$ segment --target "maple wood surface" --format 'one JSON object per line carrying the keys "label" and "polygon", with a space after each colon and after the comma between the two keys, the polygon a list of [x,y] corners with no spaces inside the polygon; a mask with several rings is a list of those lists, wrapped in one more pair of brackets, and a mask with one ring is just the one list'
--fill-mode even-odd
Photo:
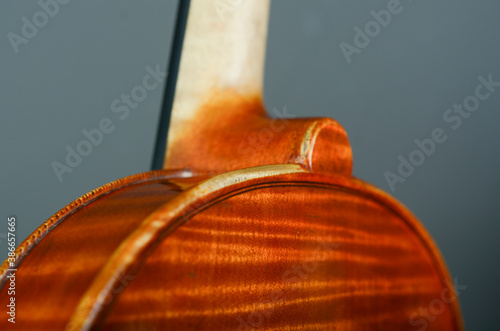
{"label": "maple wood surface", "polygon": [[[42,238],[37,238],[18,260],[17,271],[19,313],[17,327],[27,330],[49,329],[54,330],[98,329],[109,330],[176,330],[201,329],[210,330],[260,328],[270,330],[294,329],[301,330],[327,329],[334,330],[411,330],[408,317],[441,296],[444,290],[450,302],[429,326],[427,330],[460,330],[461,324],[456,297],[446,285],[450,280],[440,256],[431,240],[416,219],[398,203],[385,194],[358,180],[345,177],[312,174],[302,167],[293,164],[246,169],[197,182],[197,178],[186,178],[182,172],[157,172],[123,181],[88,204],[83,203],[49,228]],[[0,292],[1,303],[8,299],[5,285]],[[1,320],[0,328],[7,328],[6,320]]]}

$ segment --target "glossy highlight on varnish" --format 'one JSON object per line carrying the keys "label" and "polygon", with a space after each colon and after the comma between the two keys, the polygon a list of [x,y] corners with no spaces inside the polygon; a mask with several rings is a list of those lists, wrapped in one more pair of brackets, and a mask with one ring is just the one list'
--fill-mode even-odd
{"label": "glossy highlight on varnish", "polygon": [[[456,292],[445,265],[433,241],[417,219],[389,195],[351,176],[352,154],[345,130],[333,119],[294,119],[278,122],[267,115],[261,97],[268,1],[242,1],[224,21],[209,13],[217,0],[192,0],[188,20],[167,146],[165,169],[131,176],[105,185],[79,198],[46,221],[16,249],[16,303],[18,308],[15,327],[1,318],[0,330],[385,330],[432,330],[447,331],[463,329]],[[5,303],[8,298],[6,282],[9,265],[5,262],[0,268],[0,301]],[[429,320],[421,311],[444,296],[443,308]],[[257,149],[251,142],[264,137]]]}

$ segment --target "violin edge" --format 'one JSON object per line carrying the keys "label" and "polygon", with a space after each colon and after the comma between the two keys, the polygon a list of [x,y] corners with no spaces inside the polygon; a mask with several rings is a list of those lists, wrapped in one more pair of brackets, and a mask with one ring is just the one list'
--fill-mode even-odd
{"label": "violin edge", "polygon": [[[234,194],[274,182],[306,183],[331,188],[355,192],[375,201],[387,208],[405,222],[420,240],[431,258],[436,269],[444,280],[452,281],[443,258],[435,243],[423,226],[408,209],[388,194],[356,178],[316,174],[310,172],[302,166],[294,165],[274,165],[250,168],[224,174],[212,177],[179,194],[176,198],[166,203],[148,216],[141,227],[137,229],[123,242],[113,255],[113,261],[109,259],[83,297],[73,315],[70,325],[75,326],[75,330],[87,330],[103,321],[109,310],[113,305],[107,305],[103,308],[96,299],[118,284],[121,280],[121,275],[129,275],[132,270],[138,270],[145,259],[150,253],[144,253],[153,247],[185,222],[192,216],[214,203]],[[463,330],[463,322],[457,298],[452,302],[455,319],[455,330]],[[234,176],[239,176],[239,180],[235,180]],[[118,294],[112,300],[117,300]]]}

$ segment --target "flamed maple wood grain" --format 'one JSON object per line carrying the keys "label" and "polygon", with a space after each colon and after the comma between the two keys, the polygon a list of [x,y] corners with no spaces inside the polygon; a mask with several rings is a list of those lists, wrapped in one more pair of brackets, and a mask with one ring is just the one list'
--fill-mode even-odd
{"label": "flamed maple wood grain", "polygon": [[[104,323],[104,330],[134,330],[138,329],[173,330],[205,330],[258,328],[265,330],[411,330],[409,316],[440,296],[448,278],[425,239],[418,235],[410,222],[405,221],[396,211],[374,199],[352,190],[317,183],[299,182],[281,182],[228,197],[196,215],[161,242],[117,301],[116,305]],[[455,304],[450,304],[430,325],[429,330],[458,329]],[[159,290],[159,284],[172,284],[164,290]]]}
{"label": "flamed maple wood grain", "polygon": [[[392,198],[362,182],[342,176],[314,175],[292,164],[248,169],[215,177],[195,184],[197,180],[156,173],[151,184],[122,182],[124,188],[117,187],[74,213],[70,213],[52,228],[48,235],[34,244],[30,253],[19,259],[18,268],[20,313],[18,326],[26,330],[49,329],[53,330],[78,329],[87,323],[86,329],[170,329],[175,330],[198,329],[233,329],[259,312],[264,318],[259,328],[274,329],[412,330],[408,320],[411,314],[440,296],[449,277],[440,256],[431,240],[416,219]],[[452,301],[430,326],[428,330],[461,330],[457,299]],[[104,235],[90,235],[95,231],[102,231],[105,222],[119,222],[121,229]],[[98,303],[95,316],[77,313],[85,302]],[[117,278],[105,273],[109,265],[126,266]],[[104,300],[96,300],[107,283],[98,281],[100,277],[113,283]],[[139,243],[141,250],[132,250],[125,244],[131,238]],[[7,300],[5,286],[0,292],[1,301]],[[276,290],[282,291],[277,300],[271,300]],[[70,263],[76,257],[80,263]]]}

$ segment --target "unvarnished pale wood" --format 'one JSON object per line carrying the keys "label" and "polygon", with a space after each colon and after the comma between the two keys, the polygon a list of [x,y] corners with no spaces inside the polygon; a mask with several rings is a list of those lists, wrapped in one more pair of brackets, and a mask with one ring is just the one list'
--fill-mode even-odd
{"label": "unvarnished pale wood", "polygon": [[[173,148],[177,143],[181,136],[192,136],[197,133],[199,139],[204,139],[189,125],[194,121],[201,124],[199,116],[207,117],[211,115],[208,110],[202,107],[213,95],[223,94],[229,91],[245,98],[260,98],[262,90],[264,63],[269,7],[269,0],[249,1],[241,0],[231,1],[191,0],[179,71],[167,143],[165,168],[173,168],[168,162],[177,156]],[[229,113],[233,109],[224,109]]]}
{"label": "unvarnished pale wood", "polygon": [[269,1],[244,1],[192,0],[186,30],[168,136],[164,167],[168,169],[183,168],[213,174],[255,166],[290,163],[302,165],[316,172],[342,173],[350,176],[352,167],[352,156],[347,135],[338,123],[330,119],[289,119],[285,108],[277,110],[276,118],[270,118],[262,103],[262,90]]}

